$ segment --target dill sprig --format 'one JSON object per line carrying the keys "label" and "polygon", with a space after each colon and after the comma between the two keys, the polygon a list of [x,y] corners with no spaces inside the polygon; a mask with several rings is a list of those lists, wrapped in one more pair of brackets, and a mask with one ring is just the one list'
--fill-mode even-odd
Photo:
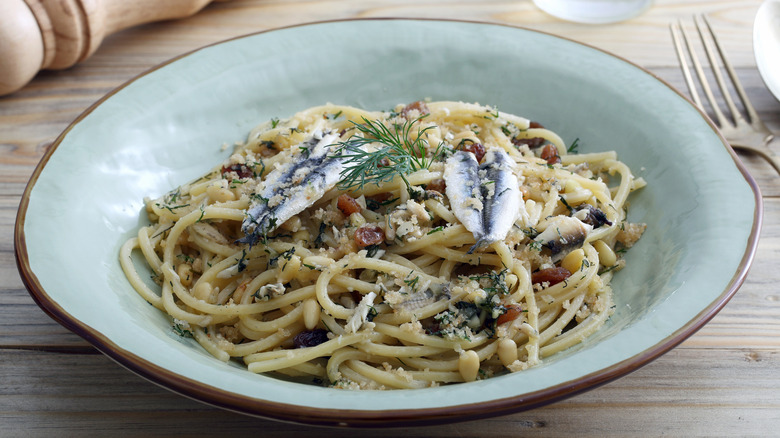
{"label": "dill sprig", "polygon": [[577,154],[579,152],[578,147],[579,149],[579,138],[576,138],[572,143],[567,149],[567,153],[573,154]]}
{"label": "dill sprig", "polygon": [[[339,188],[346,190],[356,187],[361,190],[366,184],[372,183],[378,185],[392,180],[396,175],[400,176],[408,188],[412,187],[405,175],[427,168],[435,161],[442,158],[445,152],[444,143],[440,143],[429,158],[427,154],[427,141],[424,134],[434,126],[422,128],[418,125],[415,139],[411,138],[415,123],[428,115],[424,115],[413,120],[408,120],[402,124],[394,124],[390,128],[380,121],[372,121],[363,117],[363,123],[351,122],[362,135],[354,135],[347,140],[339,143],[340,147],[339,152],[344,161]],[[374,151],[366,151],[362,147],[376,143],[381,144],[380,148]]]}

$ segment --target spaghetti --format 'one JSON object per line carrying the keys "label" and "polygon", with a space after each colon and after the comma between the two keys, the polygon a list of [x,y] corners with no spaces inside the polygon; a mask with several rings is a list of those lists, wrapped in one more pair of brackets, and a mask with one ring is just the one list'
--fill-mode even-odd
{"label": "spaghetti", "polygon": [[[485,378],[538,365],[544,358],[581,342],[600,328],[613,311],[610,277],[625,264],[620,255],[641,236],[645,226],[625,222],[626,199],[632,191],[645,185],[611,152],[573,154],[556,133],[528,120],[481,105],[456,102],[417,102],[388,111],[368,111],[346,106],[328,105],[307,109],[286,120],[273,119],[255,128],[231,156],[209,173],[158,198],[145,200],[150,223],[122,246],[119,260],[130,283],[145,300],[169,315],[177,332],[191,337],[222,362],[239,357],[252,373],[274,372],[339,388],[360,389],[418,388]],[[153,273],[156,287],[143,280],[133,260],[136,252]]]}

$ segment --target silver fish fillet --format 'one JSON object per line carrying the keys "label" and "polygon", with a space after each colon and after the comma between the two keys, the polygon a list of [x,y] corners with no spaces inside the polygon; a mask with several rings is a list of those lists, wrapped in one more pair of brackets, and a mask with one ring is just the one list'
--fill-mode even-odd
{"label": "silver fish fillet", "polygon": [[477,241],[475,248],[491,244],[496,241],[505,239],[512,226],[517,219],[523,205],[518,181],[512,169],[514,163],[503,149],[491,149],[485,155],[483,164],[480,168],[480,172],[485,171],[484,182],[482,186],[485,206],[483,213],[484,235]]}
{"label": "silver fish fillet", "polygon": [[575,217],[559,216],[552,219],[543,231],[534,240],[539,243],[548,250],[554,262],[560,261],[567,254],[574,249],[581,247],[585,241],[589,232],[593,229],[593,226],[585,223]]}
{"label": "silver fish fillet", "polygon": [[449,199],[450,205],[455,215],[465,228],[473,234],[477,240],[481,239],[484,233],[483,218],[484,205],[482,201],[481,186],[479,175],[479,165],[473,153],[462,151],[458,151],[447,159],[443,176],[446,183],[445,193]]}
{"label": "silver fish fillet", "polygon": [[273,170],[266,176],[256,193],[255,199],[247,211],[247,215],[242,224],[242,230],[247,235],[238,242],[253,244],[257,242],[263,234],[270,232],[289,219],[313,204],[338,182],[343,165],[342,159],[335,155],[330,154],[331,148],[339,139],[338,135],[315,133],[313,137],[298,146],[292,160]]}
{"label": "silver fish fillet", "polygon": [[523,208],[522,199],[517,178],[512,169],[514,163],[503,149],[495,148],[487,152],[481,166],[471,152],[458,151],[448,159],[444,174],[447,195],[453,212],[458,219],[474,236],[477,242],[470,248],[469,253],[497,241],[505,238]]}
{"label": "silver fish fillet", "polygon": [[451,296],[449,283],[435,283],[421,289],[409,295],[407,299],[393,306],[396,309],[408,312],[412,312],[416,310],[432,304],[440,300],[445,299],[450,300]]}

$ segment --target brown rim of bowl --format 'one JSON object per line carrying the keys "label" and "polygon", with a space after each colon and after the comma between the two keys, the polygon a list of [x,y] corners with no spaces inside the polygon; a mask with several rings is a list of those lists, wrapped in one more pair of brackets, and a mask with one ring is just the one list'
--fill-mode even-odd
{"label": "brown rim of bowl", "polygon": [[[664,354],[695,333],[719,312],[737,291],[744,281],[754,257],[762,223],[763,205],[759,187],[710,118],[687,97],[661,78],[633,62],[588,44],[545,32],[506,24],[464,20],[378,17],[318,21],[287,26],[243,35],[206,45],[170,59],[128,80],[92,104],[69,125],[46,152],[35,169],[22,195],[14,229],[15,256],[18,270],[27,289],[38,306],[57,322],[86,340],[100,351],[124,367],[150,381],[179,394],[220,408],[252,416],[320,426],[388,427],[442,424],[500,416],[532,409],[561,400],[600,386],[636,370]],[[48,296],[30,267],[24,232],[24,225],[31,192],[49,159],[70,130],[105,101],[140,78],[203,49],[231,41],[279,30],[323,24],[360,21],[397,21],[450,22],[503,27],[542,34],[572,42],[603,53],[627,63],[654,78],[688,102],[718,135],[754,194],[755,206],[753,225],[746,250],[735,274],[721,295],[686,324],[659,343],[632,357],[586,376],[537,391],[485,402],[433,408],[380,410],[375,411],[313,408],[279,403],[242,396],[184,377],[153,364],[117,346],[110,340],[73,317]]]}

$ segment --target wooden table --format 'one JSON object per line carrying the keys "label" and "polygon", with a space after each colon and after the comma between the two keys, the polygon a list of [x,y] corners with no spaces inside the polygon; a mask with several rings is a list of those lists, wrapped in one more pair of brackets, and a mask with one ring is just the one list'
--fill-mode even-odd
{"label": "wooden table", "polygon": [[[191,18],[136,27],[108,37],[93,57],[67,71],[40,73],[26,88],[0,99],[0,436],[73,435],[141,435],[266,434],[284,437],[305,433],[321,436],[360,436],[366,431],[318,429],[248,417],[213,408],[162,389],[123,369],[75,335],[58,325],[37,307],[24,288],[15,265],[12,238],[16,211],[26,182],[46,149],[77,115],[110,90],[156,64],[201,46],[247,33],[306,22],[357,17],[429,17],[479,20],[527,27],[569,37],[612,52],[645,67],[674,86],[684,88],[671,43],[668,25],[677,18],[689,22],[694,13],[708,13],[757,110],[773,130],[780,133],[780,104],[766,89],[756,68],[752,52],[752,24],[760,0],[656,0],[652,9],[636,19],[615,25],[589,26],[560,21],[539,11],[527,0],[371,0],[233,0],[211,5]],[[762,159],[742,154],[743,159],[763,191],[765,206],[764,226],[755,261],[746,282],[729,304],[705,327],[679,347],[640,370],[607,385],[553,405],[518,414],[486,420],[402,431],[406,436],[489,436],[634,435],[764,436],[780,434],[780,268],[780,179]],[[377,436],[397,436],[401,431],[389,429],[370,432]]]}

